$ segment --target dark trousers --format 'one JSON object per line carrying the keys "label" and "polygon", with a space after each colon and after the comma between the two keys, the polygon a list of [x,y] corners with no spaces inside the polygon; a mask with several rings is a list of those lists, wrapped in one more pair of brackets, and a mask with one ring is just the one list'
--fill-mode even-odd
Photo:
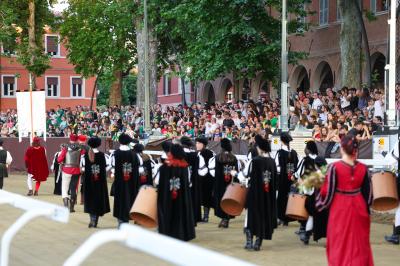
{"label": "dark trousers", "polygon": [[4,178],[2,177],[0,177],[0,189],[4,188],[3,187],[3,182]]}
{"label": "dark trousers", "polygon": [[70,184],[69,188],[70,196],[71,194],[71,199],[77,199],[77,192],[79,179],[80,175],[72,175]]}

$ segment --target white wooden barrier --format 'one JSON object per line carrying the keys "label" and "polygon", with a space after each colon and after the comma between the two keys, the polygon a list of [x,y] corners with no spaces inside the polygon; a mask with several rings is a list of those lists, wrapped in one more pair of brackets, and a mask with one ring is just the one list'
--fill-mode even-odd
{"label": "white wooden barrier", "polygon": [[0,266],[8,266],[9,262],[9,253],[11,242],[13,238],[21,228],[34,218],[41,217],[45,217],[54,221],[60,222],[67,223],[69,219],[69,211],[67,208],[57,205],[41,201],[23,196],[3,190],[0,190],[0,204],[9,204],[16,208],[18,208],[27,211],[14,222],[4,234],[1,240],[1,257]]}
{"label": "white wooden barrier", "polygon": [[80,265],[89,257],[91,253],[99,247],[107,243],[115,241],[124,243],[127,247],[138,250],[171,263],[178,265],[189,265],[193,266],[216,265],[243,266],[249,266],[253,264],[231,257],[226,256],[219,253],[202,248],[195,245],[171,238],[142,228],[138,226],[127,224],[122,224],[119,230],[106,230],[100,231],[94,234],[88,239],[65,261],[64,266],[76,266]]}

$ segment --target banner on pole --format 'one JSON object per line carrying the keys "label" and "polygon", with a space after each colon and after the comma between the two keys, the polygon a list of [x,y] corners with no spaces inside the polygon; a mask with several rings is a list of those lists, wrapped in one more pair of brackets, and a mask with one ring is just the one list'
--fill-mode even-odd
{"label": "banner on pole", "polygon": [[18,129],[19,141],[21,142],[23,137],[28,137],[32,134],[34,136],[42,136],[46,141],[46,118],[45,91],[32,91],[32,100],[31,98],[31,94],[28,90],[24,92],[16,92],[17,105],[18,125]]}

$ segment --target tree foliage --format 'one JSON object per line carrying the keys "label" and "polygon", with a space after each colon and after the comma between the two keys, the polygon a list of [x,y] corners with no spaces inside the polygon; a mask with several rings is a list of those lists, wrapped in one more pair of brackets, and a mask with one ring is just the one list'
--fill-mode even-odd
{"label": "tree foliage", "polygon": [[[192,68],[191,79],[200,80],[212,80],[226,73],[235,73],[238,78],[245,77],[253,77],[261,71],[267,77],[273,78],[279,75],[281,39],[281,19],[275,15],[280,13],[272,14],[270,10],[280,10],[281,1],[271,0],[267,1],[253,0],[228,0],[214,1],[210,0],[188,1],[160,1],[160,22],[157,26],[158,33],[167,32],[176,46],[177,55],[184,64]],[[306,14],[303,4],[310,1],[298,0],[293,0],[289,3],[289,12],[298,16],[305,16]],[[294,31],[302,21],[294,20],[289,23],[289,30]],[[292,59],[301,54],[292,53]]]}
{"label": "tree foliage", "polygon": [[135,14],[133,1],[129,0],[122,0],[118,1],[110,0],[70,0],[68,9],[63,13],[63,22],[60,28],[60,32],[63,37],[66,46],[69,52],[67,57],[75,66],[76,71],[86,77],[99,75],[108,69],[127,71],[136,63],[136,54],[135,35],[133,19]]}
{"label": "tree foliage", "polygon": [[31,73],[35,76],[41,76],[49,67],[49,56],[44,53],[44,44],[43,37],[45,32],[44,29],[45,25],[50,26],[50,27],[55,25],[55,16],[49,7],[57,1],[53,0],[35,0],[35,28],[34,30],[35,36],[34,50],[31,49],[29,42],[29,26],[28,22],[29,16],[28,0],[19,1],[11,0],[0,0],[0,42],[6,45],[8,49],[15,51],[17,56],[17,60]]}

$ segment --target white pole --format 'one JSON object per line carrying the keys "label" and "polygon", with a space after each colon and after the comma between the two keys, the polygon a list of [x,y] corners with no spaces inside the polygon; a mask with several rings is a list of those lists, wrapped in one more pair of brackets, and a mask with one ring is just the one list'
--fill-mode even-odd
{"label": "white pole", "polygon": [[386,67],[389,73],[388,76],[388,88],[387,86],[388,96],[387,103],[388,125],[390,126],[394,126],[396,122],[395,117],[396,113],[395,108],[396,94],[395,96],[396,76],[396,16],[397,0],[392,0],[391,3],[390,18],[388,22],[390,26],[389,48],[389,63]]}
{"label": "white pole", "polygon": [[282,0],[282,35],[281,66],[281,107],[280,126],[281,131],[288,131],[288,94],[287,71],[288,58],[287,49],[287,19],[286,0]]}

